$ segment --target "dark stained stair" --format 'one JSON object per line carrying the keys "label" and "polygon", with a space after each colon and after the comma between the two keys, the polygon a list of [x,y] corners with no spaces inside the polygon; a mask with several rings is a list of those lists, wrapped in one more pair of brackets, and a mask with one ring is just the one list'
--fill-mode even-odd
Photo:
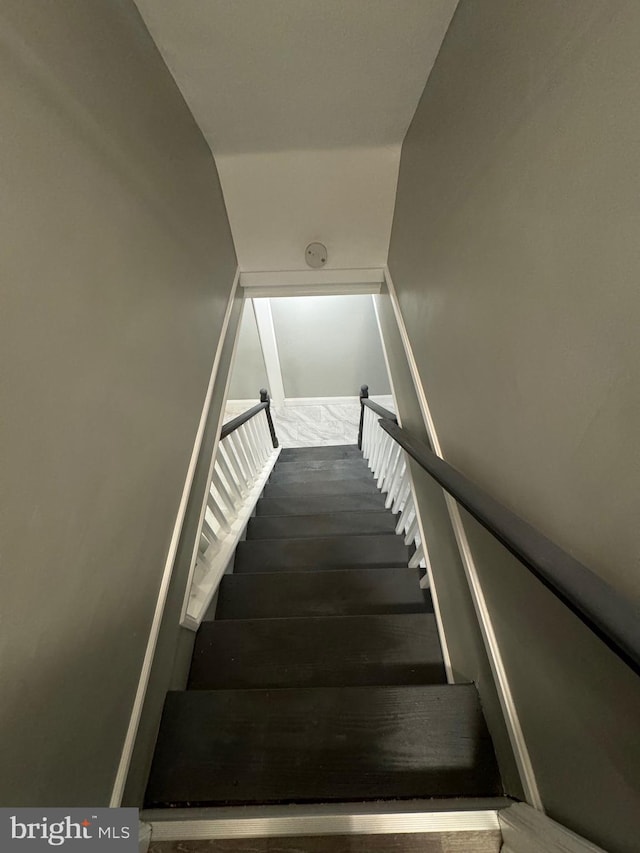
{"label": "dark stained stair", "polygon": [[317,472],[321,472],[323,482],[339,480],[371,480],[370,472],[364,459],[346,459],[338,462],[318,461],[281,463],[273,472],[270,479],[270,483],[306,482]]}
{"label": "dark stained stair", "polygon": [[383,496],[376,490],[366,494],[356,493],[352,494],[302,495],[279,497],[270,499],[263,496],[256,506],[256,517],[267,516],[290,516],[312,514],[334,514],[338,512],[358,511],[362,512],[386,510]]}
{"label": "dark stained stair", "polygon": [[215,620],[310,616],[338,616],[432,612],[431,596],[419,589],[414,569],[401,568],[397,569],[362,569],[334,570],[308,573],[292,572],[279,572],[255,574],[229,574],[222,579],[215,614]]}
{"label": "dark stained stair", "polygon": [[391,512],[381,511],[364,511],[316,513],[316,514],[268,517],[255,517],[250,520],[247,533],[247,540],[266,540],[264,539],[340,536],[353,536],[361,534],[394,534],[396,521]]}
{"label": "dark stained stair", "polygon": [[500,790],[492,747],[473,685],[426,685],[416,686],[191,691],[168,693],[161,733],[147,795],[147,807],[171,804],[200,805],[215,803],[296,802],[408,798],[418,795],[448,797],[494,795]]}
{"label": "dark stained stair", "polygon": [[419,589],[419,570],[408,568],[410,550],[395,532],[396,517],[384,509],[384,500],[356,446],[283,449],[236,554],[234,572],[223,577],[216,602],[198,631],[187,690],[168,693],[146,796],[146,807],[339,801],[444,797],[492,797],[502,792],[492,746],[474,685],[448,685],[429,591]]}
{"label": "dark stained stair", "polygon": [[279,618],[206,622],[201,626],[194,651],[189,684],[189,689],[353,686],[396,684],[446,683],[434,615],[417,614]]}
{"label": "dark stained stair", "polygon": [[409,549],[400,537],[387,534],[362,535],[274,539],[267,542],[254,540],[240,542],[236,554],[235,569],[237,573],[282,570],[316,571],[322,569],[348,568],[358,566],[377,567],[406,567],[410,555]]}

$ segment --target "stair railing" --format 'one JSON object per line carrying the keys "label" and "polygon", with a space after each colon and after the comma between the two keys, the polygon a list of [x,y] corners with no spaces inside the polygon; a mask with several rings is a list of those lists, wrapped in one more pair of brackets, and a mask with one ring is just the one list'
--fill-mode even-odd
{"label": "stair railing", "polygon": [[[270,399],[266,389],[261,389],[259,403],[223,425],[212,465],[210,485],[203,508],[197,549],[182,613],[181,626],[197,630],[222,578],[280,452],[279,445],[270,409]],[[263,411],[266,417],[259,417]]]}
{"label": "stair railing", "polygon": [[[377,423],[396,447],[401,448],[412,458],[586,625],[625,663],[636,673],[640,675],[640,610],[606,582],[488,494],[398,425],[394,415],[382,418]],[[387,445],[377,440],[377,455],[390,454]]]}
{"label": "stair railing", "polygon": [[379,426],[379,418],[388,419],[397,424],[397,419],[395,414],[369,398],[368,386],[362,385],[360,395],[361,406],[358,444],[376,480],[377,485],[381,492],[386,495],[385,507],[398,515],[396,534],[404,536],[405,544],[409,545],[414,544],[416,549],[409,562],[410,567],[426,567],[426,562],[411,485],[410,474],[402,448],[384,431]]}

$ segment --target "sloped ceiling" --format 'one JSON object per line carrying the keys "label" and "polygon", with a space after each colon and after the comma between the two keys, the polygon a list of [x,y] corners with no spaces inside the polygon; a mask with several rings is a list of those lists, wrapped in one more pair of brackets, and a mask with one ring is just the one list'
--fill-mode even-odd
{"label": "sloped ceiling", "polygon": [[214,153],[219,168],[241,268],[248,270],[305,269],[304,248],[309,241],[320,240],[328,245],[330,268],[378,266],[386,261],[395,193],[400,148],[458,0],[159,0],[135,0],[147,26]]}

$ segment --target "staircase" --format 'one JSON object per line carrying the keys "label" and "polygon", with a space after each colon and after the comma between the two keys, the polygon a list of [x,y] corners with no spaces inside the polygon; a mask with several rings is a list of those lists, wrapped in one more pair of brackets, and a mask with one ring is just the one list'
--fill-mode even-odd
{"label": "staircase", "polygon": [[168,693],[146,795],[146,808],[495,796],[503,792],[493,749],[473,684],[447,685],[431,599],[419,586],[419,569],[406,568],[411,555],[402,537],[395,535],[396,517],[388,511],[357,446],[283,449],[248,527],[247,537],[237,548],[234,573],[223,576],[217,600],[198,630],[187,690]]}

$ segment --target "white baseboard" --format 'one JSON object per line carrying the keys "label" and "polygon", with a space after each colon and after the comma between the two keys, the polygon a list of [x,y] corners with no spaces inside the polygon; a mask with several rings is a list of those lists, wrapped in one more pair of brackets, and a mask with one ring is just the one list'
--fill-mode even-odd
{"label": "white baseboard", "polygon": [[359,405],[359,396],[338,396],[336,397],[311,397],[285,398],[284,403],[285,407],[332,405]]}

